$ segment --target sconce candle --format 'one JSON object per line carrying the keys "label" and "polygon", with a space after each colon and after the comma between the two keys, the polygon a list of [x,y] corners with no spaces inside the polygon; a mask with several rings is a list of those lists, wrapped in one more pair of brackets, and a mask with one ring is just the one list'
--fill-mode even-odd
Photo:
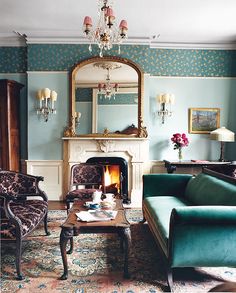
{"label": "sconce candle", "polygon": [[[159,106],[159,111],[158,109],[157,113],[159,117],[160,115],[162,122],[163,125],[165,121],[165,117],[169,117],[173,115],[172,114],[171,105],[174,104],[175,100],[175,96],[172,94],[166,93],[164,94],[159,94],[157,97],[157,101],[160,105]],[[168,106],[167,108],[168,104],[169,105],[169,109],[168,110]]]}
{"label": "sconce candle", "polygon": [[79,124],[79,123],[81,116],[81,112],[75,112],[74,117],[75,121],[75,125],[78,126]]}
{"label": "sconce candle", "polygon": [[56,112],[56,110],[54,106],[54,103],[57,99],[57,94],[55,91],[51,91],[49,88],[45,88],[38,91],[37,92],[36,97],[39,101],[39,106],[37,109],[37,114],[43,116],[45,122],[49,121],[48,120],[49,114],[55,114]]}

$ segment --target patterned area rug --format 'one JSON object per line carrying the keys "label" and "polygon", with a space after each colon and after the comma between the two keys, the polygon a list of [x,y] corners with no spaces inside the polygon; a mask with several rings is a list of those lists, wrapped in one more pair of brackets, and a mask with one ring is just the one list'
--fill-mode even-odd
{"label": "patterned area rug", "polygon": [[[60,225],[66,218],[66,211],[50,211],[49,216],[49,224],[50,236],[44,236],[43,228],[41,227],[24,243],[23,248],[22,267],[25,278],[22,282],[15,280],[15,267],[14,246],[2,247],[1,272],[1,292],[61,292],[92,293],[139,293],[147,292],[151,293],[167,291],[167,285],[164,265],[160,256],[156,245],[147,224],[138,224],[142,218],[142,214],[141,210],[133,209],[127,209],[127,217],[131,223],[132,249],[129,260],[129,265],[131,276],[128,280],[123,278],[123,255],[120,249],[118,237],[114,234],[85,234],[74,238],[75,242],[73,255],[68,255],[69,273],[68,280],[64,281],[58,280],[62,273],[63,269],[59,246]],[[228,268],[206,268],[202,269],[179,269],[175,271],[174,292],[206,292],[211,288],[227,280],[232,281],[236,280],[236,269]]]}

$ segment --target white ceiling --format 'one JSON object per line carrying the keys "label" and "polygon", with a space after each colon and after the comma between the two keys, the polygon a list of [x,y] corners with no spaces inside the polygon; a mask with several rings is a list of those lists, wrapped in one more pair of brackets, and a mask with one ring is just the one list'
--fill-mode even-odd
{"label": "white ceiling", "polygon": [[[123,0],[114,0],[114,6],[113,7],[118,24],[121,19],[126,19],[129,27],[127,43],[146,44],[159,47],[217,47],[221,48],[232,47],[236,42],[236,23],[235,19],[236,9],[236,0]],[[14,41],[17,35],[13,31],[28,35],[26,40],[30,43],[80,43],[85,41],[82,32],[82,25],[84,16],[88,15],[92,17],[95,26],[97,19],[97,0],[0,0],[0,41],[1,45],[7,45]],[[156,38],[152,36],[161,35]]]}

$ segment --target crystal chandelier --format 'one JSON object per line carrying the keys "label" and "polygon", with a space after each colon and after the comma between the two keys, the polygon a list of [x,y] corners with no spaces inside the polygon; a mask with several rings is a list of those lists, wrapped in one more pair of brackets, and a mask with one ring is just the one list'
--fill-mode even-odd
{"label": "crystal chandelier", "polygon": [[115,96],[119,89],[118,83],[114,83],[114,84],[111,83],[111,79],[110,70],[121,68],[121,65],[120,65],[116,63],[109,63],[97,62],[99,63],[95,63],[94,66],[95,67],[101,68],[107,70],[107,74],[106,81],[105,83],[99,83],[98,86],[98,94],[99,94],[103,95],[106,100],[106,98],[110,99],[113,97],[115,100]]}
{"label": "crystal chandelier", "polygon": [[113,12],[111,0],[98,0],[98,12],[99,18],[97,26],[93,31],[92,26],[92,21],[91,17],[87,16],[84,19],[83,27],[83,31],[90,42],[89,49],[90,53],[92,50],[92,42],[97,44],[100,50],[99,56],[103,58],[103,50],[110,50],[113,46],[113,44],[118,44],[118,51],[120,55],[120,45],[123,40],[127,38],[127,32],[128,28],[126,20],[121,20],[119,27],[117,27],[115,20],[114,12]]}

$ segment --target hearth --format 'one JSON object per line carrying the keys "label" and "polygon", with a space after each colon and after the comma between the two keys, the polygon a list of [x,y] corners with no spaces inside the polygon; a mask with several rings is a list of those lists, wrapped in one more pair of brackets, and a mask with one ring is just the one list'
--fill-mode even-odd
{"label": "hearth", "polygon": [[119,194],[122,198],[124,203],[130,203],[130,200],[128,198],[128,165],[127,161],[123,158],[119,157],[91,157],[85,162],[90,163],[97,163],[105,166],[105,178],[106,192],[110,192],[115,194]]}

